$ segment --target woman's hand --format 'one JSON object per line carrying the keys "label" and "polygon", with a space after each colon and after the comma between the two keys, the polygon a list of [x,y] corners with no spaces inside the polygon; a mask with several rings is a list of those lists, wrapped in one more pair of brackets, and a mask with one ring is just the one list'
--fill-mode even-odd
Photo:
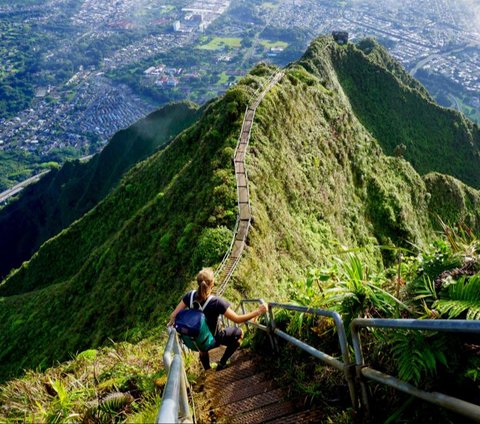
{"label": "woman's hand", "polygon": [[258,309],[259,315],[261,315],[265,314],[268,310],[268,305],[266,303],[262,303],[259,307]]}

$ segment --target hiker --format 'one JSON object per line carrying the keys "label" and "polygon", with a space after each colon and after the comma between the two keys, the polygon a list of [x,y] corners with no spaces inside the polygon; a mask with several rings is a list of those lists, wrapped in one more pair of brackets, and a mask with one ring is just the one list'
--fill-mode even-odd
{"label": "hiker", "polygon": [[[239,347],[243,336],[243,331],[237,327],[228,327],[222,330],[217,329],[218,318],[221,314],[235,323],[239,324],[261,315],[267,312],[267,304],[262,304],[256,310],[246,314],[239,315],[231,309],[230,303],[222,298],[216,296],[212,296],[208,299],[214,287],[214,273],[212,269],[208,268],[204,268],[197,275],[198,290],[186,293],[171,315],[168,325],[170,326],[174,324],[175,318],[180,311],[192,307],[193,302],[197,303],[202,307],[206,305],[203,311],[208,326],[215,339],[215,347],[222,345],[226,346],[225,352],[217,366],[217,371],[226,367],[227,361]],[[210,362],[208,350],[204,352],[200,351],[200,360],[205,370],[210,369]]]}

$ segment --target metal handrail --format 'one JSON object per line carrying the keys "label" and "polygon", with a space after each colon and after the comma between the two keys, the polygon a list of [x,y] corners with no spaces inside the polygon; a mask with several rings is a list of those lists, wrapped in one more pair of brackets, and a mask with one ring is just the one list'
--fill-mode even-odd
{"label": "metal handrail", "polygon": [[[329,365],[343,371],[349,390],[350,398],[354,411],[358,410],[358,401],[357,397],[353,371],[353,364],[350,357],[346,335],[342,318],[337,312],[333,311],[324,310],[317,308],[311,308],[294,305],[271,302],[268,304],[269,318],[266,326],[253,322],[248,323],[270,334],[272,347],[278,349],[278,345],[272,336],[277,336],[296,346]],[[343,361],[337,359],[276,328],[273,311],[274,308],[333,318],[336,328]],[[242,312],[245,313],[244,304],[251,303],[262,302],[262,299],[245,299],[241,301]]]}
{"label": "metal handrail", "polygon": [[192,424],[193,420],[188,400],[187,387],[188,383],[185,371],[181,348],[176,331],[172,327],[168,327],[169,335],[168,341],[164,352],[163,359],[165,369],[168,375],[166,384],[164,390],[161,406],[157,415],[156,424],[166,423],[175,423],[179,422]]}
{"label": "metal handrail", "polygon": [[466,320],[447,320],[443,319],[433,320],[398,319],[362,319],[358,318],[353,320],[351,324],[352,342],[355,353],[355,366],[358,379],[360,383],[361,401],[362,407],[367,415],[370,413],[369,408],[368,391],[366,385],[365,379],[369,379],[394,388],[403,392],[450,410],[480,422],[480,406],[451,396],[436,392],[428,392],[420,389],[395,377],[365,366],[362,350],[360,336],[360,329],[370,327],[436,331],[470,333],[480,333],[480,321]]}
{"label": "metal handrail", "polygon": [[[360,338],[360,329],[370,327],[453,332],[470,333],[480,333],[480,321],[466,320],[427,320],[405,319],[354,319],[351,324],[352,344],[355,355],[355,364],[350,361],[348,341],[346,335],[342,318],[337,312],[294,305],[269,302],[269,317],[266,325],[251,321],[247,321],[247,328],[253,326],[267,333],[273,348],[278,351],[277,337],[281,338],[305,351],[324,362],[328,365],[344,371],[344,376],[349,388],[351,402],[355,413],[362,411],[366,417],[370,414],[366,378],[389,386],[411,395],[468,417],[480,423],[480,406],[442,393],[425,391],[397,378],[366,366],[364,361]],[[335,321],[343,362],[276,328],[273,311],[275,308],[330,317]],[[243,299],[240,304],[243,313],[245,313],[245,305],[251,303],[261,303],[262,299]],[[355,370],[356,380],[353,371]]]}

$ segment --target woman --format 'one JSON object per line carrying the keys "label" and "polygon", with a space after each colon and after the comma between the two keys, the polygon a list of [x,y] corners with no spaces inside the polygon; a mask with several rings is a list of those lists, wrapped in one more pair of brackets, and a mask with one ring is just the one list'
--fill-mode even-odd
{"label": "woman", "polygon": [[[239,315],[232,310],[228,301],[213,295],[203,311],[209,328],[216,341],[216,346],[222,345],[226,346],[225,352],[217,366],[217,370],[225,368],[227,361],[238,348],[243,336],[243,332],[240,328],[234,327],[228,327],[223,330],[217,331],[218,316],[223,315],[235,323],[239,324],[266,313],[267,309],[267,305],[263,304],[256,310],[246,314]],[[210,295],[214,286],[214,274],[211,268],[204,268],[198,273],[197,278],[198,288],[195,293],[193,299],[202,306]],[[188,292],[184,296],[171,315],[168,325],[173,325],[176,315],[182,310],[189,306],[192,292]],[[205,370],[210,369],[210,362],[208,352],[200,352],[200,360]]]}

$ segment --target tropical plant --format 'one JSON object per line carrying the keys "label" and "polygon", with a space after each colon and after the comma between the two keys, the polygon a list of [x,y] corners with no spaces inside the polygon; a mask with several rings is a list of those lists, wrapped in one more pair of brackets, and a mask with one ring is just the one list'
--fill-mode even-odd
{"label": "tropical plant", "polygon": [[458,281],[451,280],[450,284],[441,291],[440,298],[433,303],[433,308],[436,308],[440,313],[448,316],[448,318],[457,318],[464,315],[466,319],[475,320],[480,319],[480,273],[469,278],[466,276],[461,277]]}
{"label": "tropical plant", "polygon": [[427,333],[408,330],[403,332],[399,331],[389,332],[389,342],[393,358],[397,366],[398,374],[399,378],[403,380],[418,384],[423,377],[427,377],[435,375],[438,362],[447,367],[447,362],[445,352],[446,343],[444,338],[434,333]]}

